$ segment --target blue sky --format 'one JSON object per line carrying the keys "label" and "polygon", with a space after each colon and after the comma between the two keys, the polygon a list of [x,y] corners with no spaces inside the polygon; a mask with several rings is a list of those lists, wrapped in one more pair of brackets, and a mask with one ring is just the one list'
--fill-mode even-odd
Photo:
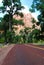
{"label": "blue sky", "polygon": [[34,0],[21,0],[22,4],[27,6],[29,9],[31,5],[33,1]]}
{"label": "blue sky", "polygon": [[[33,0],[21,0],[22,4],[23,5],[27,8],[26,9],[25,11],[29,10],[30,6],[31,7]],[[40,12],[38,11],[34,12],[36,13],[32,13],[32,16],[37,19],[38,14],[40,14]]]}
{"label": "blue sky", "polygon": [[[21,0],[21,2],[22,4],[28,6],[26,7],[30,7],[33,1],[34,0]],[[0,5],[2,1],[3,0],[0,0]]]}
{"label": "blue sky", "polygon": [[[28,9],[29,9],[31,5],[33,0],[20,0],[22,4],[23,5]],[[1,4],[2,0],[0,0],[0,5],[2,5],[2,2]]]}
{"label": "blue sky", "polygon": [[[25,12],[29,12],[29,9],[32,4],[33,0],[21,0],[22,5],[25,6],[26,9],[24,10]],[[35,12],[37,13],[32,13],[32,16],[33,14],[36,19],[37,17],[39,13],[40,12]],[[2,5],[2,2],[1,4],[2,0],[0,0],[0,5]],[[2,12],[0,15],[1,16],[2,16]]]}

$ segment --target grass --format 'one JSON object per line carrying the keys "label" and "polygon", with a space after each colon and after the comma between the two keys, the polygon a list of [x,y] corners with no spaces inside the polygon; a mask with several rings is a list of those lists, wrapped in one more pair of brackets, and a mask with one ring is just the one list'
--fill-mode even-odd
{"label": "grass", "polygon": [[0,48],[4,48],[4,44],[0,43]]}
{"label": "grass", "polygon": [[38,45],[44,45],[43,41],[42,43],[40,42],[37,43],[33,43],[31,44]]}

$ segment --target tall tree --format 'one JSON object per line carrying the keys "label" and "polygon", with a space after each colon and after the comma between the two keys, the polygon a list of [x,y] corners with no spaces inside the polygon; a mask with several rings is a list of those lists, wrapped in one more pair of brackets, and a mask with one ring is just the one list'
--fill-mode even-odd
{"label": "tall tree", "polygon": [[21,16],[22,18],[23,14],[20,12],[19,11],[23,8],[25,7],[21,6],[21,4],[20,0],[2,0],[3,5],[1,6],[0,7],[0,12],[5,13],[6,13],[3,19],[3,24],[4,22],[3,26],[4,25],[5,37],[6,42],[7,44],[7,40],[6,33],[9,26],[9,31],[12,32],[12,27],[13,15],[15,15],[16,14]]}
{"label": "tall tree", "polygon": [[31,11],[36,11],[37,10],[41,13],[38,15],[38,19],[40,21],[36,24],[40,25],[42,34],[44,31],[44,0],[33,0],[32,8]]}
{"label": "tall tree", "polygon": [[8,28],[9,30],[9,24],[8,26],[9,23],[8,18],[9,20],[9,15],[7,13],[2,19],[2,23],[3,31],[4,31],[5,43],[7,43],[7,35],[6,37],[7,33],[6,35]]}
{"label": "tall tree", "polygon": [[22,4],[21,3],[20,0],[4,0],[2,1],[3,5],[4,6],[0,6],[0,12],[4,13],[5,11],[7,15],[8,13],[9,15],[9,31],[12,31],[12,23],[13,15],[17,14],[18,16],[18,14],[22,16],[20,12],[19,14],[19,10],[20,10],[24,7],[20,5]]}

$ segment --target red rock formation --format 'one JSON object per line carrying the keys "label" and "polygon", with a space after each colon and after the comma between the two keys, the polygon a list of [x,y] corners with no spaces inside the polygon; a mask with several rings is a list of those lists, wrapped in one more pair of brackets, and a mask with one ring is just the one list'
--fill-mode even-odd
{"label": "red rock formation", "polygon": [[[15,25],[13,26],[18,28],[16,33],[17,33],[22,29],[25,27],[30,27],[31,28],[33,24],[32,24],[31,20],[32,22],[33,15],[32,17],[31,13],[27,13],[23,14],[24,16],[22,18],[18,15],[19,16],[15,15],[12,17],[18,20],[21,20],[22,19],[24,23],[24,26],[18,25],[19,26],[15,26]],[[37,26],[35,26],[39,29],[41,27]],[[35,25],[36,25],[36,24],[35,23]]]}
{"label": "red rock formation", "polygon": [[15,15],[12,17],[18,20],[21,20],[22,19],[24,23],[24,26],[27,27],[32,27],[32,21],[31,23],[32,17],[33,16],[29,13],[25,14],[24,15],[22,18],[19,16]]}

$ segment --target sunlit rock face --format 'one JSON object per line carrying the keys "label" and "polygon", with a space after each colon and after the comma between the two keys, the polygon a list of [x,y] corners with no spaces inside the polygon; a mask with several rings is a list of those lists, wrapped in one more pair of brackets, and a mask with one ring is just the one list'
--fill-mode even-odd
{"label": "sunlit rock face", "polygon": [[26,28],[27,27],[32,27],[32,21],[31,23],[32,19],[32,15],[29,13],[25,14],[24,14],[23,20]]}
{"label": "sunlit rock face", "polygon": [[[17,28],[16,32],[17,34],[20,30],[25,28],[26,27],[32,28],[32,24],[33,26],[32,22],[31,22],[33,17],[30,12],[28,13],[23,13],[23,17],[21,17],[18,15],[19,16],[15,15],[12,17],[18,20],[22,20],[24,22],[24,26],[19,25],[17,26],[15,25],[13,26]],[[36,26],[38,29],[40,28]],[[35,23],[35,25],[36,25],[36,24]]]}
{"label": "sunlit rock face", "polygon": [[18,20],[22,20],[21,19],[23,20],[25,28],[26,27],[32,27],[32,21],[31,23],[32,17],[31,13],[24,14],[24,13],[22,14],[25,15],[21,18],[20,16],[15,15],[12,17]]}
{"label": "sunlit rock face", "polygon": [[[20,25],[15,26],[15,25],[13,26],[17,28],[16,33],[19,33],[20,30],[25,28],[26,27],[32,27],[32,21],[31,23],[32,17],[30,13],[25,13],[27,14],[23,13],[23,17],[21,17],[18,15],[19,16],[15,15],[12,17],[18,20],[22,20],[24,22],[24,26]],[[15,30],[15,29],[14,28],[14,30]]]}

